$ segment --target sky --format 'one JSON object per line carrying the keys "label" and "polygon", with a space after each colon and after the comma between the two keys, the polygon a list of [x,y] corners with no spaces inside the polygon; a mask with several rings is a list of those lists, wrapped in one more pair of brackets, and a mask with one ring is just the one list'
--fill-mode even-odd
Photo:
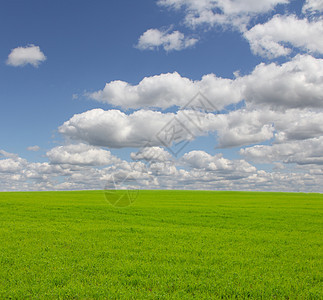
{"label": "sky", "polygon": [[2,38],[0,49],[0,191],[118,189],[182,189],[309,192],[323,193],[323,0],[129,0],[107,1],[71,0],[67,1],[35,0],[5,0],[0,2],[0,34]]}

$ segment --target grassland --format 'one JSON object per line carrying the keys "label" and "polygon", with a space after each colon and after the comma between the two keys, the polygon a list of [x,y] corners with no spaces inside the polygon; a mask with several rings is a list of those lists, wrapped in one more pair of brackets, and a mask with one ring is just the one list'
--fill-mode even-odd
{"label": "grassland", "polygon": [[93,299],[215,299],[219,298],[286,299],[322,299],[322,217],[323,195],[313,194],[163,191],[141,191],[133,205],[123,208],[115,208],[107,202],[102,191],[74,192],[0,193],[0,299]]}

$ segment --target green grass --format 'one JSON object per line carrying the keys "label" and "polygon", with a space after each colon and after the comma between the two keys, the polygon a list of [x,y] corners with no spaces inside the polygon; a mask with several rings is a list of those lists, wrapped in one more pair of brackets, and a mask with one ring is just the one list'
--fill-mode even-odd
{"label": "green grass", "polygon": [[81,192],[68,192],[0,193],[0,299],[93,299],[215,299],[219,298],[286,299],[322,299],[322,216],[323,194],[315,194],[173,191],[141,191],[133,205],[123,208],[114,208],[106,200],[102,191],[85,191]]}

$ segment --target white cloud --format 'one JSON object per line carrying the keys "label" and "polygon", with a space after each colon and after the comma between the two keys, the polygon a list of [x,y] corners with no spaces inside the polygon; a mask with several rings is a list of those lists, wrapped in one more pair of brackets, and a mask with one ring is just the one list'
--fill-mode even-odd
{"label": "white cloud", "polygon": [[7,61],[7,65],[18,67],[16,66],[24,66],[28,64],[30,64],[35,67],[39,67],[37,66],[42,62],[46,60],[46,56],[44,54],[40,49],[39,46],[31,45],[29,45],[25,47],[18,47],[12,50],[8,57]]}
{"label": "white cloud", "polygon": [[[226,30],[232,28],[240,31],[249,42],[251,49],[254,54],[269,58],[290,55],[295,48],[305,52],[323,54],[323,44],[321,36],[323,35],[323,21],[319,14],[323,11],[323,5],[321,0],[306,0],[302,10],[306,18],[300,19],[293,15],[277,15],[264,24],[258,24],[257,18],[261,15],[267,14],[275,9],[279,5],[290,4],[291,0],[186,0],[159,0],[157,3],[161,6],[171,9],[184,11],[185,19],[184,23],[189,27],[194,28],[202,25],[206,25],[210,28],[220,26]],[[251,30],[249,24],[257,24]],[[318,17],[312,18],[317,13]]]}
{"label": "white cloud", "polygon": [[81,144],[74,144],[63,146],[59,146],[52,149],[46,153],[46,154],[49,159],[51,164],[66,164],[84,166],[95,166],[106,165],[115,163],[119,160],[111,154],[110,151],[105,150],[95,147],[80,143]]}
{"label": "white cloud", "polygon": [[[104,111],[100,110],[93,110],[75,116],[61,126],[59,131],[68,137],[94,145],[114,147],[144,147],[147,143],[152,142],[152,146],[161,146],[165,145],[157,138],[157,133],[167,124],[176,118],[188,131],[183,132],[179,141],[190,141],[195,137],[217,132],[217,147],[226,148],[260,143],[273,139],[277,142],[282,142],[293,139],[307,139],[322,135],[322,126],[320,110],[323,106],[323,60],[307,55],[298,55],[290,61],[279,65],[275,63],[265,64],[259,64],[250,75],[239,77],[234,80],[219,78],[212,74],[204,76],[201,81],[192,81],[176,73],[144,78],[137,86],[131,86],[124,82],[118,82],[118,88],[114,87],[115,82],[109,84],[97,96],[115,103],[123,101],[130,108],[151,106],[167,108],[176,104],[184,109],[174,113],[164,113],[147,110],[139,110],[129,116],[117,110]],[[227,104],[245,99],[245,108],[227,113],[208,113],[189,110],[195,106],[188,106],[185,110],[185,95],[196,92],[199,88],[205,92],[215,107],[223,108]]]}
{"label": "white cloud", "polygon": [[[227,14],[251,13],[264,13],[273,10],[276,5],[281,4],[286,4],[290,2],[287,0],[264,0],[260,1],[254,0],[218,0],[217,2],[219,7],[222,8],[223,12]],[[208,2],[216,2],[212,0]]]}
{"label": "white cloud", "polygon": [[[152,140],[156,143],[156,138],[154,138],[158,129],[162,128],[166,122],[170,121],[173,116],[170,114],[165,116],[159,112],[145,111],[138,111],[129,116],[122,112],[117,110],[113,110],[105,111],[101,109],[94,109],[83,113],[75,115],[68,121],[59,127],[59,132],[66,136],[76,140],[84,141],[92,145],[101,146],[105,146],[114,148],[125,147],[139,147],[143,146]],[[150,123],[150,127],[146,125]]]}
{"label": "white cloud", "polygon": [[33,151],[36,152],[40,150],[40,147],[36,145],[35,146],[31,146],[27,147],[28,152],[29,151]]}
{"label": "white cloud", "polygon": [[[132,162],[118,160],[114,163],[104,168],[84,165],[81,158],[80,165],[56,165],[45,163],[31,163],[21,158],[17,155],[0,150],[0,154],[5,158],[0,160],[3,172],[0,171],[0,190],[12,191],[17,190],[73,190],[114,188],[116,183],[118,188],[161,188],[227,190],[257,190],[322,192],[323,180],[321,165],[299,165],[298,169],[287,173],[283,171],[266,172],[255,168],[244,160],[229,160],[218,154],[213,156],[203,151],[192,151],[186,154],[176,162],[168,161],[157,161],[146,166],[142,161]],[[314,142],[312,146],[312,150],[319,145]],[[143,154],[142,159],[148,158],[147,154]],[[73,151],[67,151],[69,155]],[[9,164],[7,158],[11,160]]]}
{"label": "white cloud", "polygon": [[230,160],[223,158],[222,154],[218,154],[214,156],[212,156],[204,151],[192,151],[187,153],[182,157],[182,161],[186,163],[190,166],[195,169],[201,169],[209,171],[217,171],[236,172],[236,171],[244,173],[255,172],[256,168],[252,166],[247,162],[243,160]]}
{"label": "white cloud", "polygon": [[[295,130],[300,130],[301,126],[294,124],[300,115],[298,111],[291,115],[285,116],[279,113],[267,110],[248,110],[242,109],[225,114],[218,114],[198,112],[193,110],[185,110],[174,113],[164,113],[146,110],[137,111],[129,115],[117,110],[105,111],[101,109],[96,109],[76,115],[59,127],[59,132],[69,139],[85,142],[92,145],[116,148],[129,147],[147,147],[136,154],[132,153],[132,159],[147,159],[148,155],[162,154],[157,146],[168,146],[185,141],[190,141],[197,137],[216,132],[218,137],[217,142],[217,148],[235,147],[263,142],[272,139],[275,130],[279,130],[280,138],[293,135]],[[280,121],[283,117],[291,122],[288,132]],[[318,120],[320,116],[312,114],[314,120]],[[315,131],[320,134],[320,126]],[[306,130],[303,125],[303,136]],[[273,125],[278,122],[277,128]],[[278,138],[278,132],[274,135]]]}
{"label": "white cloud", "polygon": [[166,151],[163,148],[159,147],[145,147],[136,152],[131,152],[130,156],[132,160],[142,160],[150,162],[156,162],[172,160],[172,156]]}
{"label": "white cloud", "polygon": [[225,115],[218,115],[217,117],[220,124],[217,129],[218,139],[218,146],[223,148],[228,147],[248,145],[264,142],[272,139],[276,143],[284,143],[294,141],[299,141],[313,138],[317,138],[323,135],[323,111],[317,111],[294,109],[288,109],[286,112],[274,111],[264,108],[259,108],[254,110],[242,109],[231,112]]}
{"label": "white cloud", "polygon": [[162,31],[158,29],[149,29],[141,35],[136,46],[138,49],[145,50],[153,50],[157,49],[161,47],[166,51],[172,51],[176,50],[177,51],[185,49],[191,47],[196,44],[198,40],[195,38],[189,38],[184,36],[184,34],[178,31],[174,31],[170,33],[166,30],[167,31]]}
{"label": "white cloud", "polygon": [[[85,158],[83,152],[83,157],[72,156],[75,153],[68,152],[64,157],[64,151],[56,147],[53,152],[54,157],[58,159],[57,163],[64,163],[66,162],[78,164],[76,165],[40,163],[31,163],[15,154],[0,150],[0,154],[5,158],[0,160],[0,190],[12,191],[16,190],[20,191],[25,190],[54,190],[59,189],[64,186],[66,189],[69,185],[71,189],[81,189],[102,188],[102,183],[98,182],[99,178],[98,178],[100,171],[88,165],[85,165],[84,159],[88,159],[92,163],[93,159],[89,158]],[[77,174],[84,179],[82,182],[76,180]],[[115,159],[113,163],[118,163],[120,159]],[[70,161],[67,161],[66,156],[70,155]],[[92,176],[92,180],[87,178]],[[67,150],[71,150],[68,146]],[[61,183],[63,179],[65,183]]]}
{"label": "white cloud", "polygon": [[12,153],[9,153],[3,150],[0,150],[0,158],[3,157],[0,160],[0,173],[18,173],[26,166],[27,162],[26,160],[21,158],[17,155]]}
{"label": "white cloud", "polygon": [[306,0],[302,9],[303,13],[310,13],[310,14],[318,12],[323,12],[323,1],[321,0]]}
{"label": "white cloud", "polygon": [[224,148],[229,147],[236,147],[244,145],[248,145],[263,142],[272,138],[275,129],[272,123],[272,115],[267,112],[258,111],[256,110],[252,111],[242,110],[244,109],[232,112],[226,115],[221,116],[223,126],[219,126],[218,132],[218,147]]}
{"label": "white cloud", "polygon": [[231,25],[235,27],[244,28],[249,22],[251,17],[273,10],[276,5],[281,4],[287,4],[289,0],[261,0],[263,1],[255,0],[207,0],[158,0],[158,5],[163,6],[178,10],[179,9],[184,8],[186,16],[185,17],[185,21],[187,25],[193,27],[204,24],[211,26],[218,25]]}
{"label": "white cloud", "polygon": [[265,57],[272,58],[289,55],[292,51],[291,47],[295,47],[310,52],[323,54],[323,20],[321,19],[310,21],[306,19],[299,19],[293,15],[286,16],[282,15],[277,15],[264,24],[258,24],[256,25],[248,31],[244,33],[244,37],[249,41],[252,52]]}
{"label": "white cloud", "polygon": [[316,112],[310,111],[289,110],[285,113],[276,113],[275,117],[273,117],[273,121],[275,124],[275,128],[277,131],[275,134],[275,143],[284,143],[290,141],[304,140],[318,137],[323,136],[323,111]]}
{"label": "white cloud", "polygon": [[92,99],[124,108],[160,108],[165,109],[174,106],[181,108],[185,107],[199,92],[212,104],[213,111],[220,110],[230,104],[238,103],[244,99],[247,105],[255,104],[268,106],[274,109],[281,108],[291,108],[322,107],[323,81],[323,60],[315,58],[309,55],[298,55],[290,61],[279,65],[275,63],[267,64],[262,63],[255,67],[251,74],[234,79],[222,78],[212,74],[204,75],[201,80],[194,81],[188,78],[180,76],[177,72],[158,75],[144,78],[138,85],[132,85],[123,81],[114,81],[107,83],[103,90],[88,94]]}
{"label": "white cloud", "polygon": [[160,108],[164,109],[174,106],[183,107],[194,97],[200,92],[211,102],[214,108],[220,109],[232,103],[238,103],[241,99],[241,95],[239,83],[233,80],[218,77],[213,74],[204,75],[201,80],[193,81],[187,78],[180,76],[177,72],[173,72],[144,78],[138,85],[132,85],[126,82],[118,80],[107,83],[103,90],[88,94],[92,99],[124,108],[132,108],[136,109],[144,107],[147,108]]}
{"label": "white cloud", "polygon": [[7,152],[1,149],[0,150],[0,157],[9,158],[11,158],[15,159],[19,157],[18,156],[17,154]]}
{"label": "white cloud", "polygon": [[269,107],[273,109],[302,108],[323,108],[323,60],[307,55],[298,55],[290,61],[280,65],[273,63],[267,65],[262,63],[257,66],[251,74],[246,76],[242,79],[244,87],[243,95],[247,104],[252,104]]}
{"label": "white cloud", "polygon": [[285,163],[296,163],[301,165],[306,164],[323,164],[323,156],[322,152],[323,146],[323,137],[309,139],[298,141],[292,141],[278,144],[270,145],[272,146],[264,145],[258,145],[240,150],[240,154],[244,156],[247,159],[252,161],[265,163],[270,163],[276,161],[281,161]]}
{"label": "white cloud", "polygon": [[15,160],[11,158],[7,158],[9,159],[4,159],[0,160],[0,172],[5,173],[18,173],[23,167],[23,162]]}
{"label": "white cloud", "polygon": [[[105,111],[101,109],[94,109],[83,113],[75,115],[69,120],[59,127],[59,132],[66,137],[93,145],[115,148],[130,147],[145,147],[149,144],[151,146],[161,146],[165,145],[169,146],[176,142],[187,141],[192,140],[196,136],[206,135],[208,132],[215,131],[221,123],[214,114],[190,111],[180,111],[177,113],[164,113],[148,110],[140,110],[128,115],[118,110],[111,110]],[[176,135],[172,135],[175,129]]]}

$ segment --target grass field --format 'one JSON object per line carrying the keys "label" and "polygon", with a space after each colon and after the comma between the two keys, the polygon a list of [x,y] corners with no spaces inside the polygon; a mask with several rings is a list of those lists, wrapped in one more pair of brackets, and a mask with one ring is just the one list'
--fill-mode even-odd
{"label": "grass field", "polygon": [[102,191],[85,191],[81,192],[68,192],[0,193],[0,299],[93,299],[192,299],[243,298],[264,299],[322,299],[322,216],[323,194],[313,194],[174,191],[141,191],[133,205],[123,208],[115,208],[108,203]]}

